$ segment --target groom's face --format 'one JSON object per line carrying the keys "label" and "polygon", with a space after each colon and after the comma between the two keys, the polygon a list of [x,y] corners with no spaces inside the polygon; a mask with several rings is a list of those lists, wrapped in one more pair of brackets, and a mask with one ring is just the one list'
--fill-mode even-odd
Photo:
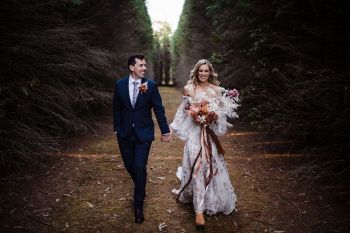
{"label": "groom's face", "polygon": [[131,75],[134,77],[132,78],[139,79],[145,77],[145,72],[147,68],[145,59],[143,59],[141,60],[136,58],[135,61],[136,62],[135,65],[130,65]]}

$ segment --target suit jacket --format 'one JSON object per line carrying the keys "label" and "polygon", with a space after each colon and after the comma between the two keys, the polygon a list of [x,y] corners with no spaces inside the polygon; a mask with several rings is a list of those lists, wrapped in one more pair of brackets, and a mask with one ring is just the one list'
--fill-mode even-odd
{"label": "suit jacket", "polygon": [[139,92],[134,109],[132,106],[129,94],[129,75],[120,80],[116,81],[115,86],[113,101],[114,132],[117,132],[118,137],[125,138],[131,134],[134,129],[138,138],[141,142],[146,142],[154,140],[154,124],[152,117],[151,109],[153,109],[162,134],[166,134],[170,132],[165,114],[164,108],[162,104],[162,100],[156,83],[146,78],[142,78],[141,83],[148,82],[148,88],[145,93]]}

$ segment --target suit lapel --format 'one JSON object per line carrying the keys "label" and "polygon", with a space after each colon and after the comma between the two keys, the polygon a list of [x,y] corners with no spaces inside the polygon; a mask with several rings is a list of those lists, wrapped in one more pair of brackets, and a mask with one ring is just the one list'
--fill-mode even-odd
{"label": "suit lapel", "polygon": [[126,77],[124,82],[123,85],[123,89],[122,87],[123,94],[126,99],[127,105],[128,106],[131,108],[132,108],[131,99],[130,101],[129,86],[129,77]]}

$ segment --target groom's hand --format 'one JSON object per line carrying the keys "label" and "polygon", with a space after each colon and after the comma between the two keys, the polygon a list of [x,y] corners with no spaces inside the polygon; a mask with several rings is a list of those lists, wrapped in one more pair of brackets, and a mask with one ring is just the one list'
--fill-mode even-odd
{"label": "groom's hand", "polygon": [[171,140],[171,134],[169,133],[167,134],[165,134],[161,136],[161,141],[168,142],[172,141]]}

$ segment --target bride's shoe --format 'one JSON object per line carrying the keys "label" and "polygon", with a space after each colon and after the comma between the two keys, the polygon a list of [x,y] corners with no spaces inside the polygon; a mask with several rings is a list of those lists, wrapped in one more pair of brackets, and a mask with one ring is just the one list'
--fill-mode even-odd
{"label": "bride's shoe", "polygon": [[203,213],[196,213],[195,221],[196,227],[196,228],[200,230],[205,228],[205,221]]}

